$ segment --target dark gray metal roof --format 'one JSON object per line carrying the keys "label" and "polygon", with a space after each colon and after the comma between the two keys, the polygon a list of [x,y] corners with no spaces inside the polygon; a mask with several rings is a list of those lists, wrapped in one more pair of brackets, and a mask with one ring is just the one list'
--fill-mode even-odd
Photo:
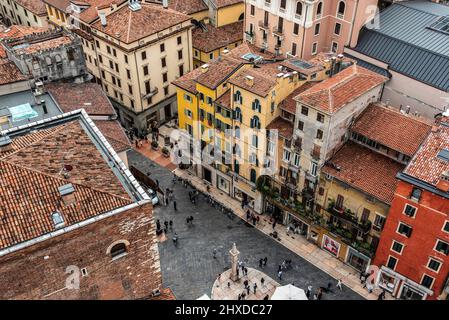
{"label": "dark gray metal roof", "polygon": [[358,65],[386,77],[391,78],[391,73],[387,70],[375,65],[360,59],[349,54],[345,53],[344,55],[351,59],[355,60],[357,64]]}
{"label": "dark gray metal roof", "polygon": [[449,7],[427,1],[404,1],[406,2],[395,3],[380,13],[379,18],[379,28],[375,29],[363,28],[357,45],[354,50],[388,64],[390,69],[406,75],[449,93],[449,35],[429,28],[440,16],[449,16]]}

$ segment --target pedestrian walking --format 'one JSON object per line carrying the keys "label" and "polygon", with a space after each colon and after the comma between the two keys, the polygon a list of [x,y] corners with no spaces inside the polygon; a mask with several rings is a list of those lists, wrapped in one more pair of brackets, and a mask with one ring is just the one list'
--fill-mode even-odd
{"label": "pedestrian walking", "polygon": [[169,204],[169,200],[167,195],[164,195],[165,201],[165,205],[168,206]]}
{"label": "pedestrian walking", "polygon": [[332,283],[330,282],[328,282],[327,288],[326,292],[332,292],[331,287],[332,287]]}
{"label": "pedestrian walking", "polygon": [[244,271],[245,269],[245,276],[249,275],[248,274],[248,270],[245,266]]}
{"label": "pedestrian walking", "polygon": [[268,265],[267,264],[267,260],[268,260],[266,256],[264,259],[264,266]]}
{"label": "pedestrian walking", "polygon": [[269,300],[269,295],[268,294],[262,299],[265,300]]}
{"label": "pedestrian walking", "polygon": [[177,200],[173,201],[174,210],[177,211],[177,205],[176,201]]}
{"label": "pedestrian walking", "polygon": [[239,277],[239,268],[236,269],[236,275],[238,279]]}
{"label": "pedestrian walking", "polygon": [[166,229],[168,229],[168,221],[165,220],[164,223]]}
{"label": "pedestrian walking", "polygon": [[162,229],[161,228],[160,220],[158,219],[156,222],[157,231],[158,230]]}
{"label": "pedestrian walking", "polygon": [[173,222],[171,219],[169,222],[170,229],[173,230]]}
{"label": "pedestrian walking", "polygon": [[278,267],[278,271],[279,273],[282,269],[282,267],[281,263]]}
{"label": "pedestrian walking", "polygon": [[192,216],[190,216],[190,224],[193,225],[193,223],[194,217]]}
{"label": "pedestrian walking", "polygon": [[216,259],[216,257],[217,251],[215,247],[213,250],[213,258]]}
{"label": "pedestrian walking", "polygon": [[221,279],[221,273],[219,273],[217,279],[219,283]]}
{"label": "pedestrian walking", "polygon": [[167,228],[165,228],[163,229],[165,236],[167,233]]}
{"label": "pedestrian walking", "polygon": [[341,279],[339,279],[336,286],[340,289],[341,292],[342,290],[342,283]]}
{"label": "pedestrian walking", "polygon": [[251,216],[249,209],[248,211],[247,209],[246,216],[247,221],[249,221]]}
{"label": "pedestrian walking", "polygon": [[262,277],[260,281],[262,286],[264,285],[265,279]]}
{"label": "pedestrian walking", "polygon": [[241,294],[238,295],[238,300],[241,300]]}
{"label": "pedestrian walking", "polygon": [[159,188],[159,180],[157,178],[156,181],[157,188]]}
{"label": "pedestrian walking", "polygon": [[274,230],[277,223],[275,219],[272,225],[273,230]]}
{"label": "pedestrian walking", "polygon": [[384,300],[385,298],[385,291],[382,291],[379,295],[377,300]]}
{"label": "pedestrian walking", "polygon": [[263,265],[263,261],[262,257],[259,261],[259,267],[262,267]]}
{"label": "pedestrian walking", "polygon": [[227,288],[230,288],[231,284],[228,280],[227,286],[229,287]]}
{"label": "pedestrian walking", "polygon": [[322,298],[322,290],[323,289],[319,288],[316,296],[316,300],[321,300]]}
{"label": "pedestrian walking", "polygon": [[253,214],[252,221],[253,219],[253,224],[255,227],[256,223],[256,218]]}
{"label": "pedestrian walking", "polygon": [[284,272],[280,271],[279,270],[278,275],[279,280],[282,280],[282,273]]}
{"label": "pedestrian walking", "polygon": [[257,286],[257,285],[255,282],[253,286],[254,294],[256,294]]}
{"label": "pedestrian walking", "polygon": [[249,297],[250,294],[250,290],[251,292],[250,287],[251,286],[247,286],[246,290],[247,288],[247,293]]}

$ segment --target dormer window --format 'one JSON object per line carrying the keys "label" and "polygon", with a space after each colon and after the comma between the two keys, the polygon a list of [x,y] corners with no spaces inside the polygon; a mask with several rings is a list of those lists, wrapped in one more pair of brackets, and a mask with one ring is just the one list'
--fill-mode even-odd
{"label": "dormer window", "polygon": [[126,255],[127,253],[127,248],[125,243],[123,242],[119,242],[112,247],[110,251],[111,258],[114,260]]}
{"label": "dormer window", "polygon": [[53,223],[55,228],[60,228],[64,226],[65,224],[62,214],[59,212],[57,211],[53,213],[52,216]]}

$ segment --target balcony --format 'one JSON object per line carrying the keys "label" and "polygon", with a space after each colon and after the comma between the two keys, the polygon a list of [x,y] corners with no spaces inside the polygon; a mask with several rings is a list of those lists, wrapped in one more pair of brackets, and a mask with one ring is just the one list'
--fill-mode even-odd
{"label": "balcony", "polygon": [[283,28],[282,28],[278,26],[274,26],[272,30],[273,34],[277,36],[282,40],[284,35]]}
{"label": "balcony", "polygon": [[269,30],[270,28],[269,23],[268,21],[260,20],[258,23],[259,28],[266,29],[264,30]]}
{"label": "balcony", "polygon": [[255,34],[250,32],[245,32],[245,39],[247,42],[254,43],[255,39]]}
{"label": "balcony", "polygon": [[146,93],[146,94],[142,96],[142,99],[147,99],[152,97],[158,93],[158,89],[159,88],[155,87],[151,89],[150,90],[150,91]]}
{"label": "balcony", "polygon": [[327,211],[330,214],[336,219],[339,220],[339,223],[349,227],[353,227],[367,235],[371,228],[371,221],[364,222],[360,222],[353,212],[349,209],[344,207],[340,208],[336,206],[335,202],[330,202]]}

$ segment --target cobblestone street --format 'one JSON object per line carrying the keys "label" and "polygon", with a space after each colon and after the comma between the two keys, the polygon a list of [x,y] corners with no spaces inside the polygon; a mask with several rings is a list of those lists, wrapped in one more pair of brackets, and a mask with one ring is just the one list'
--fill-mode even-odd
{"label": "cobblestone street", "polygon": [[[188,192],[192,189],[182,186],[180,181],[173,186],[172,181],[173,175],[170,170],[155,163],[132,149],[128,154],[130,166],[134,166],[145,173],[149,172],[151,177],[154,181],[158,180],[163,191],[167,187],[174,189],[178,212],[174,210],[172,202],[168,207],[161,205],[156,206],[154,211],[155,219],[159,219],[162,225],[166,221],[172,220],[174,224],[174,230],[168,232],[168,240],[159,243],[159,247],[163,280],[164,287],[170,287],[178,299],[195,299],[204,294],[211,295],[212,286],[218,274],[230,268],[229,251],[234,241],[240,253],[240,259],[245,261],[248,267],[259,269],[259,259],[266,256],[268,260],[267,266],[261,270],[283,285],[291,283],[301,288],[306,289],[308,285],[312,285],[314,293],[319,286],[327,287],[328,282],[332,282],[334,293],[323,293],[323,300],[338,299],[363,299],[359,294],[344,286],[342,291],[335,288],[337,281],[328,274],[324,272],[260,231],[234,215],[230,217],[213,208],[200,196],[196,206],[190,202]],[[292,259],[292,269],[285,271],[280,281],[277,276],[278,265],[285,259]],[[179,237],[177,248],[171,240],[175,231]],[[194,217],[192,226],[187,226],[186,219],[189,215]],[[217,259],[213,258],[213,248],[217,249]]]}

